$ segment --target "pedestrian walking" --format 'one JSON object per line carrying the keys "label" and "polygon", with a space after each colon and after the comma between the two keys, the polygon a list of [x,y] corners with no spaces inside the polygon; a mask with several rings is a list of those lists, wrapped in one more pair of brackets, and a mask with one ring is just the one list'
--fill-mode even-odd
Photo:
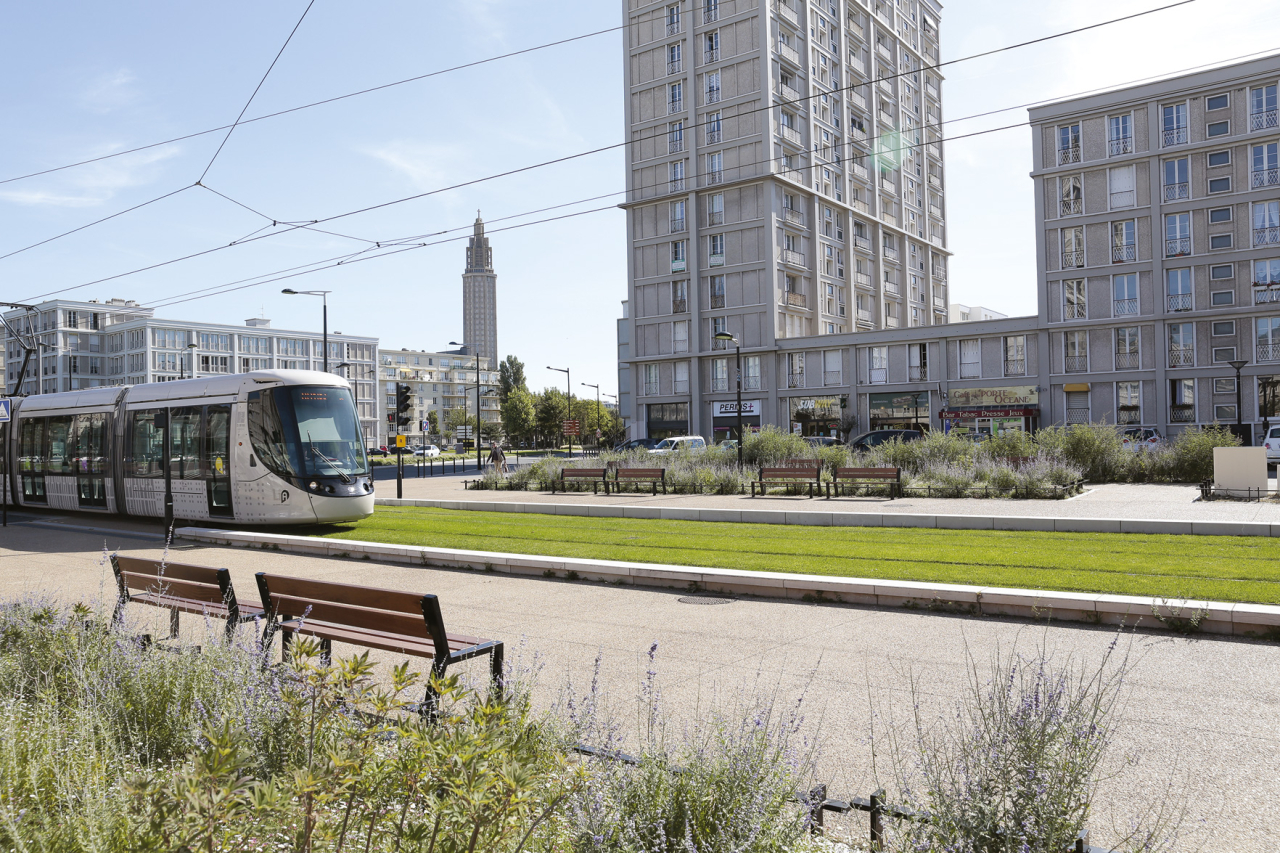
{"label": "pedestrian walking", "polygon": [[495,442],[492,444],[488,462],[491,466],[496,468],[504,475],[508,473],[506,458],[500,442]]}

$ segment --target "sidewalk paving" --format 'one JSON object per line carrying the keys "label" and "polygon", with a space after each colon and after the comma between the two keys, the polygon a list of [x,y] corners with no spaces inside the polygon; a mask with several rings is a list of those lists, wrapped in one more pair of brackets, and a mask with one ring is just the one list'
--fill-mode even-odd
{"label": "sidewalk paving", "polygon": [[[1059,656],[1076,655],[1084,665],[1095,665],[1115,635],[1104,628],[1041,626],[913,611],[884,611],[790,601],[740,599],[718,606],[683,604],[681,592],[392,565],[230,548],[184,546],[171,554],[173,560],[227,567],[244,599],[254,600],[253,572],[267,571],[368,585],[437,593],[450,629],[507,641],[509,662],[528,665],[536,654],[542,660],[540,701],[549,701],[568,677],[580,692],[589,685],[596,654],[602,655],[601,682],[627,732],[634,729],[633,701],[647,668],[650,643],[658,642],[657,668],[673,734],[717,692],[730,693],[745,683],[776,691],[782,704],[804,697],[808,727],[820,727],[825,744],[821,773],[835,795],[865,795],[875,787],[868,741],[871,703],[902,720],[911,712],[910,677],[923,686],[926,719],[944,714],[964,687],[966,646],[981,668],[996,650],[1030,649],[1041,642]],[[1172,773],[1189,810],[1179,849],[1265,853],[1280,845],[1280,644],[1138,633],[1124,638],[1135,658],[1125,724],[1111,753],[1118,774],[1103,784],[1091,825],[1094,844],[1105,843],[1147,799],[1158,797]],[[144,527],[108,519],[91,521],[98,532],[83,531],[84,519],[52,518],[52,529],[20,522],[0,531],[0,595],[8,598],[41,590],[69,602],[112,593],[103,547],[139,556],[159,556],[162,546]],[[1139,753],[1139,766],[1122,767],[1121,757]],[[198,621],[186,616],[184,630]]]}

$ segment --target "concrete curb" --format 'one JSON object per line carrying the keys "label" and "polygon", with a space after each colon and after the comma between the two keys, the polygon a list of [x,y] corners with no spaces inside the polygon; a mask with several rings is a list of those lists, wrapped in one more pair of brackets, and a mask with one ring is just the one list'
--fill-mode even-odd
{"label": "concrete curb", "polygon": [[975,615],[992,615],[1044,620],[1051,619],[1108,625],[1141,623],[1146,628],[1202,632],[1226,635],[1280,638],[1280,606],[1033,590],[783,573],[742,571],[655,564],[524,555],[189,527],[176,530],[175,538],[205,543],[436,567],[491,571],[513,575],[555,577],[814,601],[836,602],[883,608],[906,608]]}
{"label": "concrete curb", "polygon": [[1280,537],[1280,523],[1258,522],[1193,521],[1153,519],[1071,518],[1013,516],[941,515],[927,514],[718,509],[714,508],[635,506],[611,504],[584,504],[495,502],[422,499],[377,499],[376,506],[425,507],[469,511],[509,512],[602,517],[831,526],[910,527],[948,529],[1065,532]]}

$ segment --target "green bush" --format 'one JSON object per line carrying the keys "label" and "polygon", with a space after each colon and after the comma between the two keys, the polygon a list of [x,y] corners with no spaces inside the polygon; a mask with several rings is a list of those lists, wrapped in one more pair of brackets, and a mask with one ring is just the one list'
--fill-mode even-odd
{"label": "green bush", "polygon": [[776,465],[788,459],[811,458],[815,456],[814,448],[800,436],[786,432],[773,425],[767,425],[761,431],[748,435],[743,443],[743,456],[745,464],[753,466],[769,466]]}
{"label": "green bush", "polygon": [[1214,449],[1218,447],[1233,447],[1241,445],[1239,439],[1227,429],[1214,423],[1211,427],[1185,430],[1177,435],[1173,443],[1173,479],[1180,482],[1199,483],[1213,479],[1213,461]]}

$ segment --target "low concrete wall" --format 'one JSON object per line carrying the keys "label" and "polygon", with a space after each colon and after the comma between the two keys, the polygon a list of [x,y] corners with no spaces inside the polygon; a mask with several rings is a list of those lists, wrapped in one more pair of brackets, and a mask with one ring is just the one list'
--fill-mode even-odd
{"label": "low concrete wall", "polygon": [[538,556],[401,545],[278,534],[181,527],[174,535],[179,539],[231,546],[260,548],[288,552],[437,567],[492,571],[507,574],[551,577],[818,601],[825,601],[885,608],[904,608],[1046,620],[1056,620],[1174,630],[1198,630],[1207,633],[1280,639],[1280,607],[1263,605],[1046,591],[784,573],[741,571],[641,563]]}
{"label": "low concrete wall", "polygon": [[458,510],[651,519],[834,526],[909,527],[982,530],[1018,530],[1052,532],[1093,532],[1192,535],[1280,536],[1280,523],[1131,519],[1035,517],[764,510],[741,510],[683,507],[630,506],[623,505],[462,501],[416,499],[377,499],[376,505],[426,507]]}

